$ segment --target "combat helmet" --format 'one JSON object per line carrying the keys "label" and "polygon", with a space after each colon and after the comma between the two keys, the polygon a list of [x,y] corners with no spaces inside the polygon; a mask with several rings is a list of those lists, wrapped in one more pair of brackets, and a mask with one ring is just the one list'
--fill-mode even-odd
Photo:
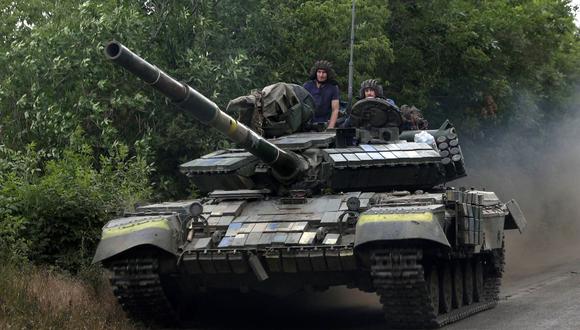
{"label": "combat helmet", "polygon": [[326,60],[317,60],[313,65],[310,70],[309,77],[310,80],[316,80],[316,76],[317,70],[321,69],[326,71],[327,73],[327,81],[332,84],[337,84],[336,79],[336,74],[332,66],[331,62],[330,62]]}
{"label": "combat helmet", "polygon": [[370,88],[374,90],[377,98],[384,98],[382,85],[380,85],[378,80],[374,79],[369,79],[362,82],[361,85],[359,93],[359,97],[362,99],[366,98],[364,93],[365,89]]}

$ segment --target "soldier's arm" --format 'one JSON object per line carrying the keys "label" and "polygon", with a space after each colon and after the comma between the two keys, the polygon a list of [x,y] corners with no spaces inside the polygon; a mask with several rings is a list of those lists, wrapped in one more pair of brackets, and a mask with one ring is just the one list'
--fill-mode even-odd
{"label": "soldier's arm", "polygon": [[331,101],[331,107],[332,111],[330,119],[327,127],[330,128],[334,128],[335,126],[336,121],[338,117],[339,107],[339,100],[337,99]]}

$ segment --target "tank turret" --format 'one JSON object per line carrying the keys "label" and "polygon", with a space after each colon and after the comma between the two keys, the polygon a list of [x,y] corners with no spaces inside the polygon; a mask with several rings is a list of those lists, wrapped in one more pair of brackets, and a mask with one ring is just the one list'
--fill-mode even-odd
{"label": "tank turret", "polygon": [[182,109],[191,112],[197,120],[217,130],[233,142],[237,144],[270,166],[276,174],[277,178],[283,181],[291,180],[307,169],[307,163],[291,152],[283,150],[262,137],[224,112],[212,101],[187,84],[178,81],[137,55],[117,41],[111,41],[106,45],[105,50],[106,57],[135,75],[149,85],[155,88]]}

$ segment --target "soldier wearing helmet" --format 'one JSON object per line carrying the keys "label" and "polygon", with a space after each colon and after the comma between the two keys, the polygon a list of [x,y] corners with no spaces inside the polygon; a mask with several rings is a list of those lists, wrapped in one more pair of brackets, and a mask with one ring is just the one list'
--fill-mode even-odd
{"label": "soldier wearing helmet", "polygon": [[385,99],[388,103],[392,105],[398,109],[393,99],[389,99],[384,97],[382,85],[380,85],[378,80],[374,79],[369,79],[362,82],[359,94],[360,99],[371,98],[380,98]]}
{"label": "soldier wearing helmet", "polygon": [[302,86],[313,96],[316,107],[316,111],[312,122],[319,123],[328,123],[327,128],[334,128],[338,117],[339,107],[339,91],[335,73],[330,62],[324,60],[320,60],[315,62],[310,71],[309,80]]}
{"label": "soldier wearing helmet", "polygon": [[[388,109],[392,109],[399,113],[400,111],[393,100],[384,97],[383,89],[382,86],[377,79],[369,79],[362,82],[360,86],[359,95],[359,101],[354,104],[352,108],[359,106],[359,111],[361,108],[366,109],[371,104],[373,105],[370,107],[377,107],[386,106],[385,112]],[[351,113],[344,121],[341,127],[351,127],[360,125],[360,120],[356,120]],[[372,98],[381,99],[381,101],[373,102],[362,105],[361,101],[367,99],[374,99]],[[387,105],[384,104],[385,101]]]}

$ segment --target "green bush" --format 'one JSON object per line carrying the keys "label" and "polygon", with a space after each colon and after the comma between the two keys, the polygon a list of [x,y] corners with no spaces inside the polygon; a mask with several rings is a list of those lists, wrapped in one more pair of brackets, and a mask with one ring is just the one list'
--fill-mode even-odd
{"label": "green bush", "polygon": [[38,166],[39,160],[39,153],[34,152],[34,145],[29,146],[24,152],[18,152],[0,145],[0,260],[7,261],[22,261],[28,254],[30,243],[23,234],[26,228],[27,220],[19,213],[21,200],[19,197],[20,188],[24,182],[32,182],[34,177],[38,176],[39,170]]}
{"label": "green bush", "polygon": [[1,149],[6,156],[1,164],[4,174],[0,178],[0,237],[3,243],[1,247],[7,257],[12,259],[25,256],[36,262],[53,264],[65,269],[76,271],[81,265],[90,261],[104,223],[135,202],[146,198],[151,195],[148,180],[150,169],[143,157],[137,156],[129,157],[129,147],[115,142],[95,163],[92,151],[87,146],[69,147],[59,156],[44,162],[39,159],[39,153],[34,153],[32,145],[26,153],[15,152],[6,148]]}

